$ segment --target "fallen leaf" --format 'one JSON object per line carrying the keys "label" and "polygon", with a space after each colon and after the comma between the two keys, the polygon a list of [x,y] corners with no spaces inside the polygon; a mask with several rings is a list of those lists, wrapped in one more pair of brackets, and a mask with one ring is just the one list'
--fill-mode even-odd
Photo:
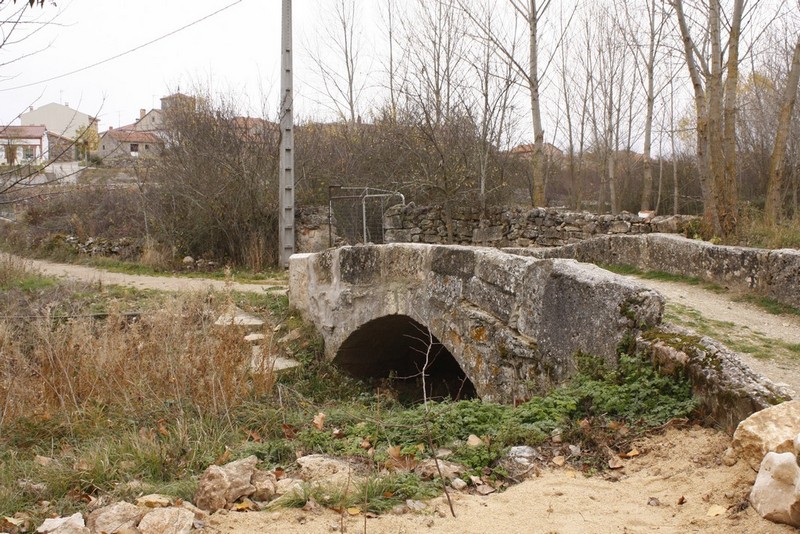
{"label": "fallen leaf", "polygon": [[388,454],[391,458],[396,459],[400,459],[402,455],[401,456],[401,452],[402,448],[399,446],[391,446],[387,451]]}
{"label": "fallen leaf", "polygon": [[360,446],[360,448],[367,450],[371,448],[372,448],[372,446],[370,442],[367,438],[364,438],[361,443]]}
{"label": "fallen leaf", "polygon": [[678,505],[682,505],[686,503],[686,499],[685,496],[681,496],[678,500],[677,503]]}
{"label": "fallen leaf", "polygon": [[332,437],[335,439],[342,439],[346,437],[345,432],[339,428],[334,428],[332,431]]}
{"label": "fallen leaf", "polygon": [[319,412],[318,414],[313,417],[313,426],[319,430],[323,429],[326,416],[323,412]]}
{"label": "fallen leaf", "polygon": [[242,511],[255,510],[256,508],[255,504],[250,500],[244,497],[241,502],[235,503],[233,509],[236,511]]}
{"label": "fallen leaf", "polygon": [[296,427],[285,423],[284,422],[281,426],[285,439],[294,439],[296,435],[297,431]]}
{"label": "fallen leaf", "polygon": [[165,419],[159,419],[157,422],[158,428],[158,432],[160,435],[165,437],[169,435],[169,431],[167,429],[165,425],[166,421]]}
{"label": "fallen leaf", "polygon": [[354,516],[360,515],[362,512],[360,508],[356,507],[350,507],[346,510],[349,515]]}
{"label": "fallen leaf", "polygon": [[557,466],[561,467],[565,464],[566,460],[566,459],[563,455],[559,455],[552,458],[552,462]]}
{"label": "fallen leaf", "polygon": [[246,434],[248,438],[257,443],[263,442],[262,441],[262,439],[260,435],[255,431],[247,430],[245,430],[245,434]]}
{"label": "fallen leaf", "polygon": [[616,456],[612,456],[608,461],[608,465],[610,469],[620,469],[624,467],[624,463],[621,459]]}
{"label": "fallen leaf", "polygon": [[280,480],[284,478],[285,474],[285,470],[284,469],[280,467],[276,467],[274,470],[274,474],[276,478],[276,480]]}
{"label": "fallen leaf", "polygon": [[628,458],[632,458],[640,455],[641,453],[635,448],[634,448],[627,453],[624,456]]}
{"label": "fallen leaf", "polygon": [[231,449],[227,446],[225,446],[225,451],[214,461],[215,465],[221,465],[225,464],[229,462],[232,456]]}

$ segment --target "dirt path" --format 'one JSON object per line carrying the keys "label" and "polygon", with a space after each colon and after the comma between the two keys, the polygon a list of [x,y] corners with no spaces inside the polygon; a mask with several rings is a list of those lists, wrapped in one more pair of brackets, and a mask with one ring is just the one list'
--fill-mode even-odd
{"label": "dirt path", "polygon": [[690,327],[725,343],[739,354],[742,360],[755,371],[777,383],[786,385],[796,396],[800,395],[800,316],[771,314],[752,304],[735,300],[737,295],[729,292],[719,293],[694,285],[643,279],[632,276],[638,282],[660,292],[667,300],[667,320]]}
{"label": "dirt path", "polygon": [[287,284],[286,280],[272,279],[259,283],[242,283],[203,278],[193,278],[173,276],[150,276],[111,272],[88,266],[56,263],[42,260],[26,259],[0,252],[0,256],[4,259],[13,257],[45,275],[91,283],[118,285],[140,289],[147,289],[163,291],[203,291],[210,288],[221,292],[229,288],[235,291],[261,293],[265,291],[276,292],[286,292]]}

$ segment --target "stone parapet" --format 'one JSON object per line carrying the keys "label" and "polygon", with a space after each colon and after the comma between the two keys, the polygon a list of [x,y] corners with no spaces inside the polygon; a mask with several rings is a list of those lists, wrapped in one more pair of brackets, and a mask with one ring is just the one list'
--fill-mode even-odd
{"label": "stone parapet", "polygon": [[695,277],[736,290],[752,291],[786,304],[800,308],[800,251],[793,249],[773,250],[731,246],[722,246],[669,234],[649,234],[637,236],[617,235],[604,236],[560,247],[544,248],[507,248],[507,252],[538,258],[569,258],[597,264],[616,265],[624,264],[634,266],[642,270],[661,271],[677,275]]}

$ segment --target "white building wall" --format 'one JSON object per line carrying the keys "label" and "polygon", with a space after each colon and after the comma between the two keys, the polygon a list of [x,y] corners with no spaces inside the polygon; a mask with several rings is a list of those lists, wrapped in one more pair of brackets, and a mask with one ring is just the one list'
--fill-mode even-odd
{"label": "white building wall", "polygon": [[73,139],[77,136],[77,130],[90,124],[91,118],[88,114],[82,113],[67,106],[55,103],[49,103],[37,109],[21,114],[21,125],[43,125],[50,131],[63,136]]}

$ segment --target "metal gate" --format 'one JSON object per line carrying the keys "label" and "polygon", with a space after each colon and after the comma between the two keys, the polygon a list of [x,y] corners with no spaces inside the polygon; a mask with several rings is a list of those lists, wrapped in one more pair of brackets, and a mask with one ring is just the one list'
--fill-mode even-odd
{"label": "metal gate", "polygon": [[329,186],[329,226],[331,230],[329,236],[329,246],[334,246],[333,228],[336,227],[336,236],[347,244],[368,243],[380,244],[384,243],[384,221],[383,216],[387,208],[398,203],[405,205],[405,199],[402,193],[367,187],[337,186]]}

